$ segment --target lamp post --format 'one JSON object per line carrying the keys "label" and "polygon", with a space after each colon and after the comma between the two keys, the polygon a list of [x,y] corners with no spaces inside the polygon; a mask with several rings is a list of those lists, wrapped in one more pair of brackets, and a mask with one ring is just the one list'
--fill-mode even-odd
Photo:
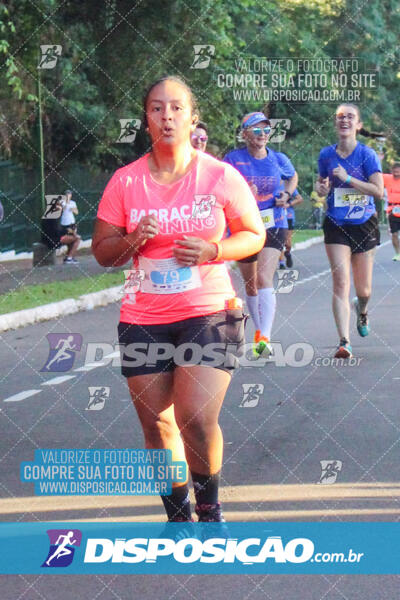
{"label": "lamp post", "polygon": [[38,90],[38,122],[39,144],[40,175],[40,193],[42,214],[44,214],[46,206],[45,197],[45,188],[44,165],[44,151],[43,136],[42,113],[42,104],[41,81],[41,68],[38,66],[37,92]]}

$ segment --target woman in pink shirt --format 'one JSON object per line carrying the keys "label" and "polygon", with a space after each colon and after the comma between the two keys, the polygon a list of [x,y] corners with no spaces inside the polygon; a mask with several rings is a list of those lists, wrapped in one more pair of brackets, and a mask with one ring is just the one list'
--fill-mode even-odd
{"label": "woman in pink shirt", "polygon": [[[231,166],[193,148],[190,139],[198,120],[196,101],[189,87],[177,77],[164,77],[151,86],[144,99],[144,123],[152,142],[151,151],[140,159],[118,170],[111,179],[100,202],[92,247],[97,261],[104,266],[120,266],[133,259],[133,267],[121,308],[119,339],[124,348],[122,366],[144,433],[146,448],[171,449],[173,460],[186,460],[193,480],[198,521],[222,521],[223,517],[218,499],[218,486],[222,460],[223,442],[218,417],[233,370],[238,362],[236,355],[244,339],[244,318],[239,299],[235,295],[224,260],[237,260],[259,251],[264,244],[265,232],[254,198],[242,176]],[[173,486],[171,495],[162,497],[169,521],[192,521],[187,483]],[[232,235],[223,239],[228,224]]]}

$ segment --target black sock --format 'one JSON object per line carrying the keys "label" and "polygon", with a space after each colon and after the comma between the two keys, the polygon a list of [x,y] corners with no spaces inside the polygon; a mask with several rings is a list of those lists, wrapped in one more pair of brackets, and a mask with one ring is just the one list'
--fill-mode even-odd
{"label": "black sock", "polygon": [[369,299],[369,297],[358,297],[358,302],[359,310],[360,314],[367,314],[367,307]]}
{"label": "black sock", "polygon": [[191,512],[189,494],[189,489],[187,484],[172,489],[172,494],[168,495],[163,495],[161,496],[169,521],[177,521],[186,520],[188,521],[192,519]]}
{"label": "black sock", "polygon": [[212,475],[204,475],[191,472],[192,479],[194,487],[194,491],[197,505],[208,504],[218,504],[218,492],[220,476],[220,472]]}

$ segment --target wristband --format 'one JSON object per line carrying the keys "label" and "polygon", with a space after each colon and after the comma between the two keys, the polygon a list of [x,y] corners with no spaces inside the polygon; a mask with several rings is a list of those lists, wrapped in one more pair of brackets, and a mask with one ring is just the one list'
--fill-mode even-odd
{"label": "wristband", "polygon": [[216,257],[211,261],[209,262],[216,262],[221,260],[222,256],[222,246],[220,242],[211,242],[216,248],[217,252]]}
{"label": "wristband", "polygon": [[351,182],[352,176],[348,174],[345,180],[346,185],[347,184]]}

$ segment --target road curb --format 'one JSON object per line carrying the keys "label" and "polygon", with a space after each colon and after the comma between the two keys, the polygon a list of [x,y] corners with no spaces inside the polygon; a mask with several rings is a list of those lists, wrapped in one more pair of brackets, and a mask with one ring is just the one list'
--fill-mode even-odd
{"label": "road curb", "polygon": [[[0,333],[41,322],[58,318],[79,312],[85,310],[89,310],[121,300],[121,286],[117,286],[88,294],[83,295],[76,299],[71,298],[25,310],[0,315]],[[323,237],[320,236],[295,244],[293,250],[297,251],[305,249],[315,244],[323,241]]]}
{"label": "road curb", "polygon": [[43,305],[30,309],[0,315],[0,332],[4,332],[40,322],[54,319],[79,312],[85,310],[91,310],[97,307],[104,306],[122,299],[121,292],[122,286],[118,286],[83,295],[76,299],[71,298],[49,304]]}
{"label": "road curb", "polygon": [[293,251],[297,251],[306,249],[316,244],[323,242],[324,239],[322,235],[321,236],[317,236],[309,239],[305,241],[296,243],[293,247]]}

